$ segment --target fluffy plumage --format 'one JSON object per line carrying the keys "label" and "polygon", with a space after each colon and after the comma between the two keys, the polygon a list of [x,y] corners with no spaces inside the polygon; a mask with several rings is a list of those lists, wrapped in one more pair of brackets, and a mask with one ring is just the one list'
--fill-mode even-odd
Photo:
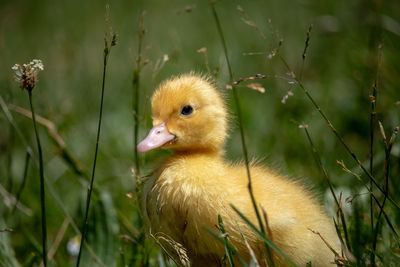
{"label": "fluffy plumage", "polygon": [[[244,233],[251,247],[259,258],[265,252],[263,244],[257,236],[228,205],[232,203],[256,225],[258,225],[247,187],[247,176],[244,164],[230,164],[223,159],[223,145],[227,135],[227,111],[223,98],[213,84],[207,79],[197,75],[190,74],[173,78],[161,84],[154,94],[152,100],[153,128],[150,134],[138,145],[138,150],[143,152],[160,147],[172,149],[175,153],[169,158],[144,182],[144,207],[153,233],[162,232],[185,247],[193,266],[219,266],[225,251],[223,245],[206,231],[205,227],[214,229],[218,222],[218,213],[222,216],[230,240],[247,261],[251,258],[239,231]],[[334,255],[317,235],[308,229],[318,231],[338,252],[340,245],[332,224],[310,193],[297,183],[265,167],[252,164],[251,174],[256,202],[266,210],[272,235],[273,242],[301,267],[311,261],[313,266],[329,266],[334,259]],[[272,253],[277,266],[285,266],[289,264],[276,253]]]}

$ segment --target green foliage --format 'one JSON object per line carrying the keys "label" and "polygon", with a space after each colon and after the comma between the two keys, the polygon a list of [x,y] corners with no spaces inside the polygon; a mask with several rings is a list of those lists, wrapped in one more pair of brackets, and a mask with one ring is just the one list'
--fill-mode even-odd
{"label": "green foliage", "polygon": [[[215,5],[222,26],[234,77],[248,77],[259,73],[267,75],[265,79],[242,82],[236,87],[241,108],[243,125],[249,157],[259,158],[288,176],[303,177],[302,181],[312,186],[343,233],[343,221],[347,224],[349,247],[357,265],[366,265],[374,252],[376,261],[380,266],[400,265],[399,237],[400,211],[387,199],[381,216],[379,207],[373,199],[373,228],[371,223],[368,175],[361,170],[297,85],[274,50],[276,47],[304,87],[331,121],[338,133],[379,185],[395,203],[400,203],[400,141],[395,141],[388,158],[378,121],[382,122],[388,141],[395,126],[400,126],[400,25],[400,1],[263,1],[216,1]],[[0,266],[38,266],[41,261],[41,226],[38,157],[31,121],[18,107],[29,109],[26,93],[21,91],[13,80],[11,66],[37,58],[43,60],[44,68],[33,92],[36,114],[49,120],[54,127],[37,122],[42,144],[46,185],[46,206],[48,241],[48,251],[56,250],[49,266],[73,266],[77,259],[67,251],[67,243],[80,234],[96,137],[103,59],[104,31],[110,31],[104,20],[105,2],[101,1],[14,1],[0,1],[0,59],[0,111],[0,184],[5,190],[0,191],[0,229],[13,228],[12,232],[0,232]],[[147,175],[167,153],[163,151],[154,151],[136,160],[134,149],[135,139],[144,137],[151,124],[149,98],[155,86],[168,77],[193,70],[214,75],[221,91],[231,83],[218,33],[208,1],[172,1],[124,1],[110,3],[109,25],[119,34],[118,44],[109,56],[103,122],[88,228],[88,251],[83,252],[82,265],[129,266],[170,266],[174,263],[165,257],[152,239],[147,238],[138,198],[140,190],[130,168],[140,170],[140,175]],[[234,123],[226,150],[231,161],[242,159],[241,139],[238,126]],[[371,95],[375,95],[373,127],[374,139],[372,172],[368,167],[370,160],[370,143]],[[335,218],[336,207],[322,169],[326,171],[346,219]],[[373,185],[371,190],[375,199],[382,205],[386,196]],[[250,89],[248,85],[257,82],[266,90],[264,94]],[[305,124],[312,139],[312,147],[300,126]],[[27,149],[31,158],[26,177],[24,173]],[[21,205],[13,211],[13,198],[19,196]],[[132,104],[139,111],[137,121],[133,116]],[[313,161],[315,147],[318,151],[317,166]],[[373,248],[375,229],[377,229],[376,252]],[[302,57],[308,37],[308,46],[304,62]],[[228,96],[228,103],[233,111],[235,106]],[[237,10],[239,3],[247,15]],[[64,233],[62,227],[66,219],[68,223]],[[346,171],[336,161],[345,163]],[[139,25],[144,10],[143,25]],[[383,47],[379,56],[379,43]]]}
{"label": "green foliage", "polygon": [[[118,240],[119,228],[117,216],[111,196],[107,191],[103,191],[99,199],[91,204],[91,210],[88,224],[87,241],[97,256],[99,261],[105,265],[102,266],[117,266],[119,247]],[[101,266],[103,265],[95,262],[92,256],[84,245],[82,255],[81,266]],[[82,215],[84,212],[84,205],[82,205]],[[82,200],[82,204],[86,203]]]}
{"label": "green foliage", "polygon": [[0,231],[1,229],[0,236],[0,266],[5,267],[17,267],[21,266],[18,262],[15,256],[15,254],[13,248],[11,244],[10,234],[8,232],[7,234],[7,229],[4,229],[5,227],[4,221],[1,218],[0,223]]}

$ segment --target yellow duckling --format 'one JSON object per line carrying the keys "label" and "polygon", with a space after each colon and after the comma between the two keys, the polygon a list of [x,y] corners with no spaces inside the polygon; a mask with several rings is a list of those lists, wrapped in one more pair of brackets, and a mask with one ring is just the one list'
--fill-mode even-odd
{"label": "yellow duckling", "polygon": [[[223,245],[205,230],[205,226],[214,230],[218,222],[218,215],[221,215],[230,241],[234,245],[245,260],[250,261],[250,253],[241,235],[242,232],[261,263],[261,255],[265,255],[265,247],[260,239],[229,205],[232,204],[256,225],[258,225],[247,187],[248,181],[245,166],[241,164],[232,164],[223,159],[223,145],[227,135],[228,113],[223,99],[213,83],[198,75],[191,74],[173,78],[161,84],[152,97],[152,105],[153,127],[148,135],[137,147],[139,152],[144,152],[161,147],[174,150],[174,154],[163,163],[144,183],[144,206],[149,220],[152,233],[162,233],[185,247],[193,266],[219,266],[225,252]],[[269,238],[289,257],[300,267],[311,261],[312,266],[329,266],[334,259],[334,255],[318,235],[309,230],[318,231],[337,252],[340,245],[331,221],[325,216],[322,208],[312,196],[300,185],[265,167],[252,164],[251,173],[254,194],[257,203],[265,209],[272,234]],[[276,266],[288,266],[288,262],[273,250],[273,256]]]}

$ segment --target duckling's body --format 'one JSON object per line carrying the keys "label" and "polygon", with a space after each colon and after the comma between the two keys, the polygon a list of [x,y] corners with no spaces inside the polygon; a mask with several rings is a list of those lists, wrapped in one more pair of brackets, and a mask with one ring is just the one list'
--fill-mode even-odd
{"label": "duckling's body", "polygon": [[[229,205],[232,204],[256,225],[258,225],[247,186],[248,182],[246,167],[242,164],[229,164],[223,158],[222,144],[226,136],[227,116],[223,100],[212,84],[199,76],[188,75],[173,79],[163,84],[154,95],[152,103],[154,126],[148,137],[137,148],[143,152],[162,146],[168,147],[174,150],[175,154],[164,162],[145,182],[144,189],[145,207],[152,233],[162,233],[185,247],[193,266],[219,266],[225,252],[224,246],[204,229],[207,227],[214,230],[218,222],[218,215],[221,215],[230,241],[248,262],[251,257],[240,232],[242,232],[261,263],[261,255],[265,254],[265,247],[260,239]],[[254,194],[257,203],[266,211],[272,240],[278,247],[298,265],[302,266],[311,261],[313,266],[328,266],[335,256],[318,236],[309,230],[318,231],[338,252],[339,243],[332,224],[323,213],[322,209],[308,192],[296,183],[264,167],[252,164],[250,170]],[[276,266],[285,266],[289,264],[277,253],[272,253]],[[195,133],[201,133],[206,140],[198,141]],[[189,104],[193,111],[187,114]]]}

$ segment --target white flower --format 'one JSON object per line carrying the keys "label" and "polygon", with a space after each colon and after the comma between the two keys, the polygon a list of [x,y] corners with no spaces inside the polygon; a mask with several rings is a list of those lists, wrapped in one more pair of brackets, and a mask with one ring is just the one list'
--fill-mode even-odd
{"label": "white flower", "polygon": [[79,253],[81,239],[78,235],[70,239],[69,240],[67,244],[67,250],[69,254],[73,256],[77,256]]}
{"label": "white flower", "polygon": [[32,67],[32,68],[37,69],[42,71],[43,69],[44,71],[44,66],[41,60],[35,59],[33,59],[32,62],[28,63],[33,66]]}
{"label": "white flower", "polygon": [[37,76],[40,71],[44,70],[44,66],[41,60],[35,59],[32,60],[32,61],[27,64],[23,64],[22,66],[18,64],[16,64],[10,69],[14,70],[15,74],[15,80],[20,83],[20,88],[23,89],[31,90],[35,87],[36,83],[38,80]]}

